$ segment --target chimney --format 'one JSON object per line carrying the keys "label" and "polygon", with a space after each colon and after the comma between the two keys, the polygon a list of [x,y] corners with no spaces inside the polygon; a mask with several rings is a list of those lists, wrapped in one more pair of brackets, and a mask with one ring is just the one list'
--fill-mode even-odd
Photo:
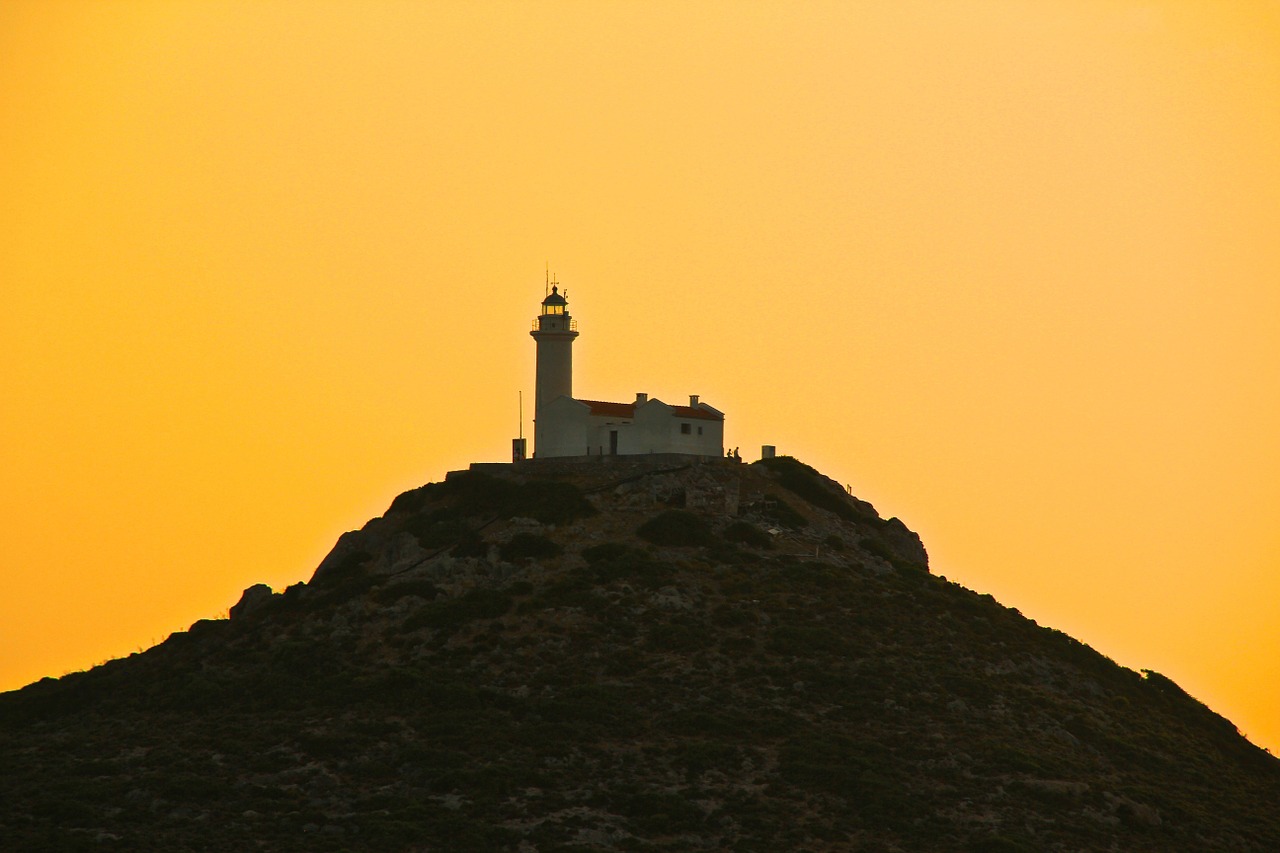
{"label": "chimney", "polygon": [[698,407],[699,403],[699,395],[690,395],[689,399],[690,401],[689,405],[694,408]]}
{"label": "chimney", "polygon": [[641,392],[637,392],[636,397],[636,404],[642,404],[648,401],[648,397],[647,393]]}

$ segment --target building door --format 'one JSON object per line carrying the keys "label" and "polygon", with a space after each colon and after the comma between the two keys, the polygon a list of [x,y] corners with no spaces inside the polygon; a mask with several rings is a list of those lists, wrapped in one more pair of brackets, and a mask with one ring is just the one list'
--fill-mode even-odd
{"label": "building door", "polygon": [[610,430],[610,455],[618,455],[618,430]]}

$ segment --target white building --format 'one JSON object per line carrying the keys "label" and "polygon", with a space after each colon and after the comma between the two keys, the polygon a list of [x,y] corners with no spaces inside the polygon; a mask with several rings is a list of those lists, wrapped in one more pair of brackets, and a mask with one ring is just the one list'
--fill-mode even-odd
{"label": "white building", "polygon": [[624,403],[575,399],[572,395],[572,345],[579,332],[568,312],[567,301],[553,285],[531,332],[537,347],[534,435],[534,457],[539,458],[596,455],[631,455],[661,453],[675,453],[718,457],[724,455],[723,438],[724,413],[690,395],[688,406],[674,406],[640,392],[633,402]]}

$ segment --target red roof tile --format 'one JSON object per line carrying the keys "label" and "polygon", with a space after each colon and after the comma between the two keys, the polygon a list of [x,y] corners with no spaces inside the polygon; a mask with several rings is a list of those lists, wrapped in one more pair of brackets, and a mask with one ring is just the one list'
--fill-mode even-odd
{"label": "red roof tile", "polygon": [[[590,414],[594,416],[602,416],[622,418],[634,418],[636,403],[624,403],[604,401],[578,400],[590,407]],[[716,413],[699,408],[686,406],[672,406],[674,416],[682,418],[722,421],[723,416]]]}
{"label": "red roof tile", "polygon": [[634,416],[635,403],[623,403],[586,400],[578,400],[589,406],[591,415],[632,418]]}
{"label": "red roof tile", "polygon": [[711,420],[722,420],[723,416],[719,414],[695,407],[683,406],[672,406],[677,417]]}

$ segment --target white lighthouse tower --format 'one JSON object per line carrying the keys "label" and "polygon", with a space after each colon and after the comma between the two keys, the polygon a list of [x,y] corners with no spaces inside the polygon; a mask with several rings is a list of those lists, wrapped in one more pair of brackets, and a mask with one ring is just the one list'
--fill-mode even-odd
{"label": "white lighthouse tower", "polygon": [[566,298],[558,293],[558,285],[553,285],[550,292],[542,302],[541,313],[535,320],[531,336],[536,340],[536,384],[534,426],[535,454],[548,447],[545,421],[543,415],[545,407],[559,397],[572,397],[572,343],[577,336],[576,323],[568,314]]}

